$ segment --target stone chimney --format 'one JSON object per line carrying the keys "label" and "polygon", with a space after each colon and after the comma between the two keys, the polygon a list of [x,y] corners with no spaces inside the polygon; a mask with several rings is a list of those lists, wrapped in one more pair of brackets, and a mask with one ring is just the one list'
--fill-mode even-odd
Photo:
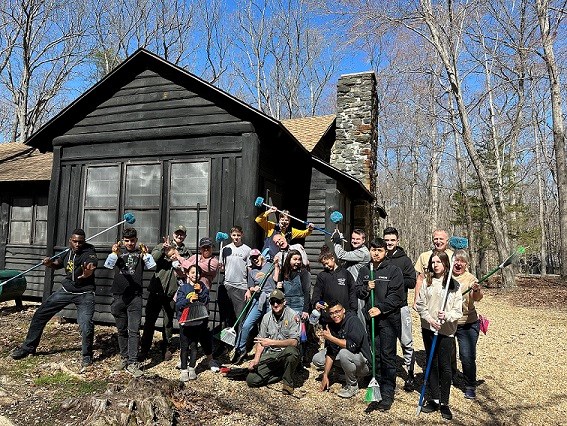
{"label": "stone chimney", "polygon": [[[376,84],[376,76],[374,72],[357,73],[341,75],[338,81],[337,86],[336,138],[331,153],[330,164],[360,180],[372,194],[376,194],[376,180],[377,142],[378,138],[377,127],[378,102]],[[366,204],[355,204],[353,222],[354,226],[364,229],[368,232],[368,240],[379,234],[379,216],[374,205]]]}
{"label": "stone chimney", "polygon": [[378,102],[376,90],[376,79],[375,72],[367,72],[341,75],[337,84],[336,140],[331,151],[330,164],[358,179],[374,194],[375,190],[375,176],[377,141],[377,116]]}

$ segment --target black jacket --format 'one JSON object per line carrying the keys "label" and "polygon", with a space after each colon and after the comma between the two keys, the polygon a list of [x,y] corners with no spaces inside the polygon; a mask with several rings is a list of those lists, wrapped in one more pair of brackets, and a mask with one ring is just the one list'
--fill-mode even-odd
{"label": "black jacket", "polygon": [[368,281],[370,281],[370,264],[363,266],[360,270],[356,285],[356,293],[357,297],[366,301],[364,314],[369,320],[368,310],[374,306],[381,310],[381,314],[376,318],[379,320],[396,316],[400,319],[400,309],[403,305],[404,295],[404,284],[402,272],[397,266],[390,264],[389,260],[383,260],[374,270],[374,278],[375,282],[374,297],[374,305],[371,304],[370,291],[368,288]]}
{"label": "black jacket", "polygon": [[[311,302],[313,308],[318,301],[323,301],[329,304],[334,301],[339,301],[346,311],[356,312],[358,308],[358,303],[356,294],[355,283],[351,273],[339,265],[334,271],[329,271],[325,270],[319,273],[313,291]],[[321,318],[324,323],[329,322],[330,319],[327,313],[324,311]]]}
{"label": "black jacket", "polygon": [[[361,322],[357,315],[352,312],[346,312],[345,318],[341,323],[337,324],[331,321],[328,325],[330,331],[333,336],[337,338],[346,340],[346,349],[355,354],[362,353],[366,359],[368,364],[371,365],[372,360],[370,346],[368,341],[368,337],[365,326]],[[326,355],[331,357],[334,360],[341,348],[337,345],[326,340],[326,346],[327,350]]]}
{"label": "black jacket", "polygon": [[389,252],[388,251],[387,258],[390,264],[399,267],[403,274],[405,297],[402,306],[407,306],[407,295],[409,289],[414,289],[416,285],[416,273],[415,268],[413,263],[406,254],[402,247],[397,247],[395,251]]}
{"label": "black jacket", "polygon": [[77,253],[69,250],[53,260],[61,263],[57,268],[64,267],[66,274],[62,281],[63,288],[69,292],[74,293],[90,292],[95,290],[95,278],[94,273],[87,278],[77,278],[83,274],[83,265],[86,263],[93,263],[96,268],[98,261],[94,246],[86,242]]}

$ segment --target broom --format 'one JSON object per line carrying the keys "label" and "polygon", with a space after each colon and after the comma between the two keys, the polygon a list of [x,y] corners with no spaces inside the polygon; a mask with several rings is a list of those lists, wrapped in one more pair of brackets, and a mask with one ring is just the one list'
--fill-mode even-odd
{"label": "broom", "polygon": [[260,284],[259,288],[250,298],[238,316],[233,326],[221,330],[220,336],[220,340],[225,343],[231,346],[235,346],[237,335],[235,328],[238,324],[244,315],[247,311],[250,305],[254,301],[255,295],[262,291],[265,284],[267,280],[273,273],[275,268],[275,264],[272,264],[269,269],[267,273],[263,278]]}
{"label": "broom", "polygon": [[[375,317],[371,317],[371,324],[372,364],[372,378],[368,385],[368,387],[365,396],[365,401],[369,403],[372,402],[378,402],[382,400],[379,383],[376,378],[376,369],[375,336]],[[374,282],[374,269],[372,261],[370,264],[370,280]],[[370,296],[371,302],[371,306],[374,307],[374,289],[371,289]]]}
{"label": "broom", "polygon": [[[519,246],[513,254],[506,259],[498,266],[489,272],[478,281],[478,285],[485,281],[491,276],[498,271],[510,265],[515,262],[518,257],[519,256],[524,254],[526,250],[524,246]],[[472,286],[469,289],[462,293],[463,296],[469,293],[472,289]]]}

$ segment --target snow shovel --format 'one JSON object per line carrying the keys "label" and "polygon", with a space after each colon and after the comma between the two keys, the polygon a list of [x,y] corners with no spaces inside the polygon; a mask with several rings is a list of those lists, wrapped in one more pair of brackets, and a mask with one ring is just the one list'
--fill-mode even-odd
{"label": "snow shovel", "polygon": [[[365,402],[378,402],[382,400],[379,383],[376,378],[376,360],[375,333],[375,317],[371,317],[371,336],[372,352],[372,378],[368,385],[368,387],[365,396]],[[370,264],[370,280],[373,281],[374,279],[374,269],[372,261]],[[371,302],[371,306],[374,307],[374,289],[371,289],[370,296]]]}
{"label": "snow shovel", "polygon": [[260,288],[252,295],[238,316],[233,326],[221,330],[220,335],[220,340],[225,343],[231,346],[235,346],[236,342],[237,334],[235,328],[238,324],[248,309],[257,293],[261,292],[267,280],[273,273],[275,268],[275,264],[272,264],[266,275],[263,278],[260,284]]}

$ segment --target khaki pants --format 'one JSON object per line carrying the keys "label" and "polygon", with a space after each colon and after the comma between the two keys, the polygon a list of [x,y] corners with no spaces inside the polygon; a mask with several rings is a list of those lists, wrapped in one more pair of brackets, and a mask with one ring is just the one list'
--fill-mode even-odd
{"label": "khaki pants", "polygon": [[299,362],[300,358],[299,348],[293,346],[289,346],[280,351],[265,351],[263,352],[258,365],[255,370],[250,372],[246,380],[249,387],[260,387],[269,384],[275,383],[281,380],[288,386],[293,387],[293,374]]}

